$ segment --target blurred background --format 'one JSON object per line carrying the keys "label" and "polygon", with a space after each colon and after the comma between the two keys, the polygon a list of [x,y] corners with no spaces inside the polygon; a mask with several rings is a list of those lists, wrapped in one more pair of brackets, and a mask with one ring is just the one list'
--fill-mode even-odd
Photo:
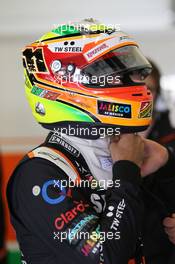
{"label": "blurred background", "polygon": [[[8,255],[8,263],[19,263],[19,254],[14,232],[10,224],[5,197],[5,190],[8,179],[13,169],[22,156],[29,150],[41,142],[47,132],[36,123],[32,116],[24,94],[24,85],[21,55],[21,49],[27,44],[32,42],[45,33],[53,29],[56,24],[93,17],[107,24],[119,24],[121,29],[133,35],[139,43],[144,54],[152,59],[159,67],[163,76],[161,82],[162,93],[164,100],[163,107],[168,107],[170,110],[170,120],[173,126],[175,126],[175,54],[175,0],[110,0],[106,1],[92,0],[84,1],[80,0],[68,1],[53,0],[51,1],[32,0],[28,1],[16,0],[10,1],[0,0],[0,69],[1,81],[0,114],[1,125],[0,134],[1,164],[2,174],[1,184],[3,201],[5,212],[5,245]],[[2,248],[0,254],[6,251]],[[2,236],[3,232],[0,231]],[[0,219],[2,218],[2,213]]]}

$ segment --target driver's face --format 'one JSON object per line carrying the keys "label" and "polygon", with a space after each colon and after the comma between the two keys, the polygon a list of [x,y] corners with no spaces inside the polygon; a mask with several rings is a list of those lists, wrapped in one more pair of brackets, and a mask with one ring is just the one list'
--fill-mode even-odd
{"label": "driver's face", "polygon": [[155,101],[157,96],[158,86],[157,88],[157,83],[155,79],[152,75],[149,75],[145,80],[145,82],[148,88],[152,93],[153,97],[153,101]]}

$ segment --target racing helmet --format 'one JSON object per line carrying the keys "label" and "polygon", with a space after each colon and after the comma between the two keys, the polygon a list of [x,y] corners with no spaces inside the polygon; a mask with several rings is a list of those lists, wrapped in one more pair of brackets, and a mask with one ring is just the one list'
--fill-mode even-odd
{"label": "racing helmet", "polygon": [[146,87],[144,80],[151,71],[151,66],[147,59],[143,56],[136,41],[127,34],[115,28],[106,26],[101,23],[87,19],[80,23],[59,25],[36,41],[26,46],[23,51],[23,60],[25,80],[25,91],[35,119],[44,127],[50,130],[56,129],[60,127],[65,128],[69,126],[75,127],[102,128],[115,127],[120,128],[122,133],[131,133],[145,130],[150,125],[153,105],[151,92]]}

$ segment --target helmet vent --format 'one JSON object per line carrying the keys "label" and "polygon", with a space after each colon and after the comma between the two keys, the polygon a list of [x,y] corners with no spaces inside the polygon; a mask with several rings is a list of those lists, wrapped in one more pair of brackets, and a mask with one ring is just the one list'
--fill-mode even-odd
{"label": "helmet vent", "polygon": [[144,94],[140,93],[135,93],[137,94],[132,94],[132,96],[142,96]]}

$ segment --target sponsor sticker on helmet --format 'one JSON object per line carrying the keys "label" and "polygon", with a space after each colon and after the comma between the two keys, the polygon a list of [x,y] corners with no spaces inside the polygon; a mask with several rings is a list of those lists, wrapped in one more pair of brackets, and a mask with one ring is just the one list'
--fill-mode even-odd
{"label": "sponsor sticker on helmet", "polygon": [[89,61],[103,52],[108,49],[109,49],[109,47],[106,43],[102,43],[104,44],[101,44],[92,49],[86,53],[84,54],[85,58]]}
{"label": "sponsor sticker on helmet", "polygon": [[48,46],[49,50],[50,50],[55,53],[81,53],[84,45],[85,43],[80,40],[74,40],[70,41],[66,41],[54,43],[49,44]]}
{"label": "sponsor sticker on helmet", "polygon": [[56,100],[57,98],[57,97],[61,94],[57,93],[50,91],[45,90],[40,88],[36,86],[33,86],[31,93],[42,98],[43,98],[51,100]]}
{"label": "sponsor sticker on helmet", "polygon": [[152,112],[153,106],[152,101],[143,101],[145,102],[141,102],[140,110],[138,118],[148,118],[152,116]]}
{"label": "sponsor sticker on helmet", "polygon": [[33,47],[31,48],[26,48],[23,52],[23,63],[25,68],[31,73],[48,73],[49,71],[47,67],[47,63],[45,61],[44,53],[43,48],[39,47],[35,48]]}
{"label": "sponsor sticker on helmet", "polygon": [[89,62],[92,62],[94,60],[99,58],[99,57],[113,49],[115,49],[118,45],[119,44],[129,41],[134,43],[132,44],[135,44],[132,39],[125,38],[124,36],[120,36],[117,34],[108,39],[107,38],[105,39],[104,37],[104,42],[97,45],[86,52],[84,54],[85,59]]}
{"label": "sponsor sticker on helmet", "polygon": [[111,102],[101,101],[99,99],[98,104],[98,114],[108,116],[116,117],[127,118],[131,118],[131,105],[127,104],[123,104]]}

